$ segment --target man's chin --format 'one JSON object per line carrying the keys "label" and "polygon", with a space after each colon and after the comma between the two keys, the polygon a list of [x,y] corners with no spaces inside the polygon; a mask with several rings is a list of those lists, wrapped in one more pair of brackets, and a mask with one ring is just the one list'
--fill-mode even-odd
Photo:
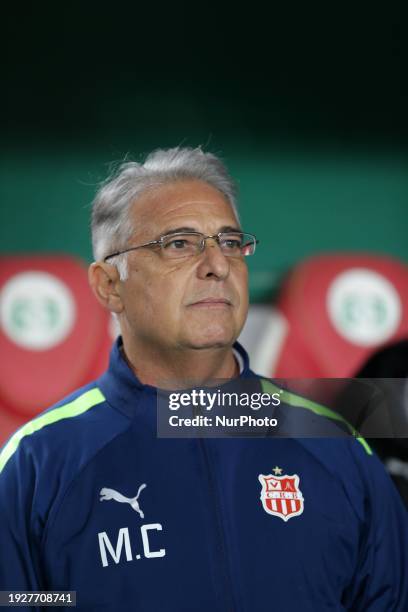
{"label": "man's chin", "polygon": [[214,342],[200,343],[193,343],[188,347],[194,350],[206,350],[215,349],[230,348],[233,344],[233,342],[225,342],[217,341],[219,342],[212,341]]}
{"label": "man's chin", "polygon": [[241,328],[237,326],[237,322],[229,316],[228,320],[213,316],[211,320],[202,318],[200,321],[185,321],[183,337],[183,345],[198,350],[227,348],[232,346],[238,337]]}
{"label": "man's chin", "polygon": [[193,336],[187,340],[186,345],[187,346],[192,349],[199,350],[214,349],[227,348],[231,347],[234,343],[236,339],[235,334],[231,333],[222,333],[217,334],[212,334],[204,335],[200,334],[195,337]]}

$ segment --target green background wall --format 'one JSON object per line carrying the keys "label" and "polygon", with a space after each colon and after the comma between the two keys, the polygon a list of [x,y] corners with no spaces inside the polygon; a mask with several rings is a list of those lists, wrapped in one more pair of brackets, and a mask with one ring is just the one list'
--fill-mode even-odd
{"label": "green background wall", "polygon": [[[304,257],[317,253],[338,250],[367,251],[390,254],[408,262],[408,177],[403,163],[395,159],[364,157],[349,159],[335,159],[307,156],[263,156],[248,158],[243,150],[240,157],[235,154],[225,156],[234,175],[239,180],[242,222],[244,227],[258,236],[260,244],[255,258],[250,261],[252,299],[265,300],[288,268]],[[106,169],[96,153],[87,155],[59,156],[53,160],[46,158],[10,160],[3,164],[0,176],[2,208],[0,223],[0,239],[2,252],[69,252],[90,261],[89,213],[96,182]]]}

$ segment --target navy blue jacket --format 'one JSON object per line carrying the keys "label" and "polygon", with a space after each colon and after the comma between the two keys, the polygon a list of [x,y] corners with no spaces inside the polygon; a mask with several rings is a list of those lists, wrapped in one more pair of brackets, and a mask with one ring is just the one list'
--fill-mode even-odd
{"label": "navy blue jacket", "polygon": [[[265,612],[269,610],[313,612],[327,611],[402,612],[408,609],[408,533],[406,513],[391,482],[380,463],[366,445],[353,438],[274,438],[163,439],[156,436],[156,389],[140,383],[122,357],[118,342],[113,348],[109,369],[99,380],[83,388],[24,426],[8,441],[0,456],[0,590],[76,590],[78,610],[170,612]],[[244,349],[237,347],[245,361],[241,377],[253,377]],[[297,415],[309,412],[297,407]]]}

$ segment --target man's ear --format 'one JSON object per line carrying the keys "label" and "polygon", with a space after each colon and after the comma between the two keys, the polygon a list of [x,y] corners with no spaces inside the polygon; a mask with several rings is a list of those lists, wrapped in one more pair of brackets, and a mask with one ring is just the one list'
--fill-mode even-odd
{"label": "man's ear", "polygon": [[120,280],[119,273],[116,267],[110,264],[102,262],[93,262],[88,269],[88,277],[90,285],[94,294],[101,305],[113,313],[120,314],[123,310],[123,304],[120,296],[119,287]]}

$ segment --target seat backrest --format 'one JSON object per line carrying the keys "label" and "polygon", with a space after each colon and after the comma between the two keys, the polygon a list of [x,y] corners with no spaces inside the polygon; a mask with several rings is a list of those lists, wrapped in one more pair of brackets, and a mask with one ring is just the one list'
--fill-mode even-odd
{"label": "seat backrest", "polygon": [[279,311],[286,321],[289,330],[272,374],[277,377],[352,377],[373,352],[382,346],[408,336],[408,266],[389,257],[361,254],[330,254],[314,257],[299,264],[290,274],[283,286],[277,304]]}
{"label": "seat backrest", "polygon": [[[53,256],[10,256],[0,258],[0,407],[16,417],[26,420],[61,399],[76,388],[87,383],[102,373],[106,367],[112,339],[110,331],[110,316],[96,301],[88,285],[87,272],[83,263],[69,256],[57,255]],[[0,443],[4,437],[0,431]]]}

